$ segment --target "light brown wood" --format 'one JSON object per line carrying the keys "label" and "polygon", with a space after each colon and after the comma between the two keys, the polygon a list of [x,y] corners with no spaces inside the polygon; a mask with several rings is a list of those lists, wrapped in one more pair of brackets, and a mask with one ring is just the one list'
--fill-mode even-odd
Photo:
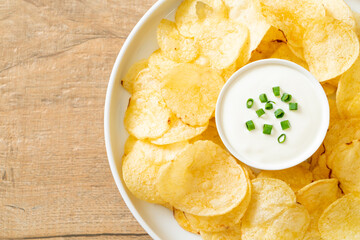
{"label": "light brown wood", "polygon": [[150,239],[133,217],[123,202],[112,178],[106,156],[103,133],[103,111],[106,89],[112,66],[123,43],[130,31],[155,0],[120,0],[116,1],[94,0],[42,0],[2,0],[0,4],[0,174],[0,239],[28,238],[81,239],[134,239],[141,240]]}

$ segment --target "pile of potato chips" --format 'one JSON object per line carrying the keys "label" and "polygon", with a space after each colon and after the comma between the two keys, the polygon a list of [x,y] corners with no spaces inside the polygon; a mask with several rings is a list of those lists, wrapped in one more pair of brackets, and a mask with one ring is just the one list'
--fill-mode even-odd
{"label": "pile of potato chips", "polygon": [[[360,239],[360,64],[359,51],[360,19],[359,14],[352,12],[342,0],[184,0],[176,11],[175,22],[165,19],[160,22],[157,33],[159,47],[148,59],[139,61],[132,66],[121,82],[125,89],[132,94],[125,116],[124,124],[130,135],[126,143],[122,166],[123,178],[129,190],[140,199],[172,209],[175,218],[181,227],[190,232],[201,235],[202,239],[245,239],[258,240],[301,239],[314,240]],[[237,160],[227,152],[218,135],[214,118],[214,112],[217,98],[224,83],[232,74],[247,63],[265,58],[279,58],[294,62],[309,70],[321,83],[328,97],[330,108],[330,126],[324,142],[311,158],[299,165],[288,169],[276,171],[262,171],[256,176],[251,169]]]}

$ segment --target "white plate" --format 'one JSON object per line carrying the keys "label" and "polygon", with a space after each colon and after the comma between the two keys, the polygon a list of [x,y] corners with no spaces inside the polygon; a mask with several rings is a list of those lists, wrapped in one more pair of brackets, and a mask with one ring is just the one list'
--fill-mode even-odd
{"label": "white plate", "polygon": [[[130,95],[120,86],[120,79],[124,76],[131,65],[138,60],[149,57],[152,52],[158,48],[156,37],[156,31],[158,23],[164,18],[173,19],[175,10],[181,2],[181,0],[159,0],[142,18],[131,32],[124,44],[116,60],[111,74],[106,96],[104,119],[105,140],[107,153],[110,166],[114,179],[123,198],[129,209],[140,224],[153,239],[160,240],[190,240],[194,239],[199,240],[200,236],[189,233],[178,226],[173,216],[171,211],[161,206],[152,204],[136,199],[127,189],[122,179],[121,164],[121,158],[123,154],[124,144],[128,135],[124,127],[123,120],[125,111],[127,107]],[[345,0],[354,10],[360,12],[360,0]]]}

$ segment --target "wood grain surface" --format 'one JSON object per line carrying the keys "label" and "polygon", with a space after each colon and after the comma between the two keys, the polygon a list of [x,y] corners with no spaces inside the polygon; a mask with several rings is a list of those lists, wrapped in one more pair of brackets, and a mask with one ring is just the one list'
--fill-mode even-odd
{"label": "wood grain surface", "polygon": [[41,238],[58,239],[125,239],[144,240],[150,238],[138,224],[122,200],[111,175],[106,156],[103,132],[103,112],[106,89],[112,66],[123,43],[130,31],[144,13],[154,4],[156,0],[20,0],[0,0],[0,161],[0,239],[37,239]]}

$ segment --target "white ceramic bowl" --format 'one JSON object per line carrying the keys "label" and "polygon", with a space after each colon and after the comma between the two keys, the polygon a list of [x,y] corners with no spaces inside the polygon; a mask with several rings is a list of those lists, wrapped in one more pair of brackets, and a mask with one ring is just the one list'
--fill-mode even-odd
{"label": "white ceramic bowl", "polygon": [[[122,179],[121,168],[121,159],[124,149],[124,144],[128,135],[124,127],[123,122],[124,115],[130,95],[121,87],[120,80],[135,61],[148,57],[152,52],[158,48],[156,40],[156,28],[162,18],[173,19],[174,12],[182,0],[159,0],[141,19],[132,31],[123,45],[112,70],[107,90],[106,96],[104,116],[104,129],[106,149],[110,167],[115,181],[123,199],[130,210],[139,223],[152,238],[158,240],[201,240],[200,236],[195,235],[187,232],[178,226],[171,213],[168,209],[136,199],[127,189]],[[360,12],[360,0],[346,0],[350,6]]]}

